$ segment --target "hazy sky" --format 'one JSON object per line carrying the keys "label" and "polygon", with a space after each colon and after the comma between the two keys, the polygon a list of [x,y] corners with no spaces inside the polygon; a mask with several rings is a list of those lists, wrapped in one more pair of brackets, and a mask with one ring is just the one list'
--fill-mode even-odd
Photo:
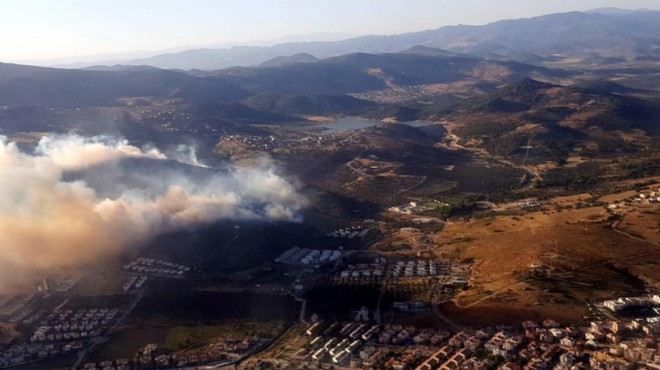
{"label": "hazy sky", "polygon": [[158,50],[189,45],[205,45],[224,42],[243,42],[278,39],[284,36],[325,33],[336,33],[350,35],[379,34],[391,34],[422,30],[457,24],[482,24],[501,19],[526,17],[550,13],[606,7],[660,9],[660,1],[654,0],[377,0],[0,0],[0,61],[27,60],[146,50]]}

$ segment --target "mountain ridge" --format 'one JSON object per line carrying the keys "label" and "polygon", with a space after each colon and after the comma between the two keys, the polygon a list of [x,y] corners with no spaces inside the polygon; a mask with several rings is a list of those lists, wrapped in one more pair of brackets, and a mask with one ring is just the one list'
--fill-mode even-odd
{"label": "mountain ridge", "polygon": [[540,61],[555,54],[585,55],[591,53],[602,54],[606,56],[631,56],[657,53],[660,47],[660,29],[655,25],[660,24],[660,11],[649,10],[622,12],[596,10],[592,12],[572,12],[551,14],[535,17],[499,21],[479,26],[458,25],[441,27],[436,29],[387,36],[379,35],[362,36],[338,41],[319,41],[284,43],[267,47],[255,46],[238,46],[224,49],[202,48],[163,54],[152,57],[124,61],[114,64],[145,64],[167,69],[196,69],[211,70],[237,66],[254,66],[274,58],[302,53],[311,54],[320,59],[358,52],[375,53],[400,52],[417,46],[444,49],[450,52],[523,61],[534,59]]}

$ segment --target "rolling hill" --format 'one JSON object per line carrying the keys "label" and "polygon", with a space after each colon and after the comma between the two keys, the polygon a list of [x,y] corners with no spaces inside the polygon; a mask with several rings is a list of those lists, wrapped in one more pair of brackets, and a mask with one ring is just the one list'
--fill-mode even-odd
{"label": "rolling hill", "polygon": [[526,79],[499,89],[494,93],[471,99],[456,106],[449,114],[451,120],[461,123],[456,133],[465,140],[494,154],[519,160],[542,162],[548,160],[564,161],[571,155],[607,156],[623,152],[633,152],[647,148],[649,143],[657,142],[660,137],[660,125],[657,121],[660,111],[660,104],[654,100],[617,94],[628,89],[616,84],[602,81],[566,86],[554,85]]}
{"label": "rolling hill", "polygon": [[306,53],[299,53],[289,56],[282,56],[271,59],[264,62],[259,65],[262,67],[272,67],[292,64],[301,63],[314,63],[320,60],[310,54]]}

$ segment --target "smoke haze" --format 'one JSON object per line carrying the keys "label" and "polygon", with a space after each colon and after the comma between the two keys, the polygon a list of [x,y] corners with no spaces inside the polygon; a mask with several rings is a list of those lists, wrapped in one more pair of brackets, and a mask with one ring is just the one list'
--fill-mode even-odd
{"label": "smoke haze", "polygon": [[[181,164],[155,148],[140,148],[130,145],[127,141],[100,137],[88,138],[69,135],[44,137],[32,154],[24,152],[0,135],[0,247],[0,279],[7,284],[48,268],[81,264],[130,248],[159,233],[225,219],[250,220],[299,221],[299,212],[307,202],[298,192],[297,186],[277,175],[274,168],[266,163],[255,168],[219,171],[201,167],[190,148],[181,147]],[[191,162],[199,165],[191,168]]]}

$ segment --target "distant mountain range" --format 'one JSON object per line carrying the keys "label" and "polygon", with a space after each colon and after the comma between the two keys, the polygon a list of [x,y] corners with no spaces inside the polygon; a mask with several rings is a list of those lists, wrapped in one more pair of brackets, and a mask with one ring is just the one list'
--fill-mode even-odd
{"label": "distant mountain range", "polygon": [[[424,118],[414,101],[387,102],[358,97],[353,94],[366,94],[393,89],[412,89],[416,86],[478,80],[481,89],[492,91],[498,86],[533,77],[544,76],[550,79],[567,77],[569,72],[515,62],[486,60],[426,47],[417,47],[405,53],[371,54],[357,53],[319,60],[308,54],[301,54],[288,58],[275,58],[258,67],[234,67],[216,71],[191,71],[167,70],[149,66],[100,66],[81,69],[59,69],[0,63],[0,122],[14,130],[48,131],[53,128],[49,108],[69,112],[91,107],[105,107],[133,112],[165,107],[197,117],[196,122],[229,122],[241,124],[262,123],[278,124],[303,120],[309,115],[349,115],[375,119],[394,118],[405,120]],[[448,96],[446,100],[452,104],[461,97]],[[26,118],[19,122],[15,120],[18,111]],[[98,120],[98,114],[92,114],[85,119]],[[2,106],[11,108],[2,113]],[[129,125],[132,130],[139,126]]]}
{"label": "distant mountain range", "polygon": [[134,66],[102,70],[74,70],[47,68],[0,63],[0,105],[20,105],[60,107],[107,106],[121,105],[117,99],[133,97],[152,97],[160,99],[207,100],[232,101],[251,95],[241,88],[221,79],[211,79],[199,78],[175,71],[164,70],[148,66]]}
{"label": "distant mountain range", "polygon": [[[295,42],[280,44],[268,47],[250,46],[241,46],[229,48],[210,48],[194,49],[158,55],[152,57],[122,61],[121,64],[155,66],[160,68],[189,70],[194,69],[213,70],[236,66],[256,66],[279,57],[294,58],[303,55],[320,59],[358,52],[373,53],[393,53],[421,47],[442,49],[449,52],[466,54],[498,60],[513,60],[531,63],[538,63],[555,59],[560,55],[584,58],[591,57],[617,57],[630,59],[641,56],[660,56],[660,11],[603,8],[587,12],[573,12],[547,15],[528,19],[504,20],[481,26],[448,26],[433,30],[388,36],[363,36],[340,41]],[[75,67],[90,66],[76,63]]]}

